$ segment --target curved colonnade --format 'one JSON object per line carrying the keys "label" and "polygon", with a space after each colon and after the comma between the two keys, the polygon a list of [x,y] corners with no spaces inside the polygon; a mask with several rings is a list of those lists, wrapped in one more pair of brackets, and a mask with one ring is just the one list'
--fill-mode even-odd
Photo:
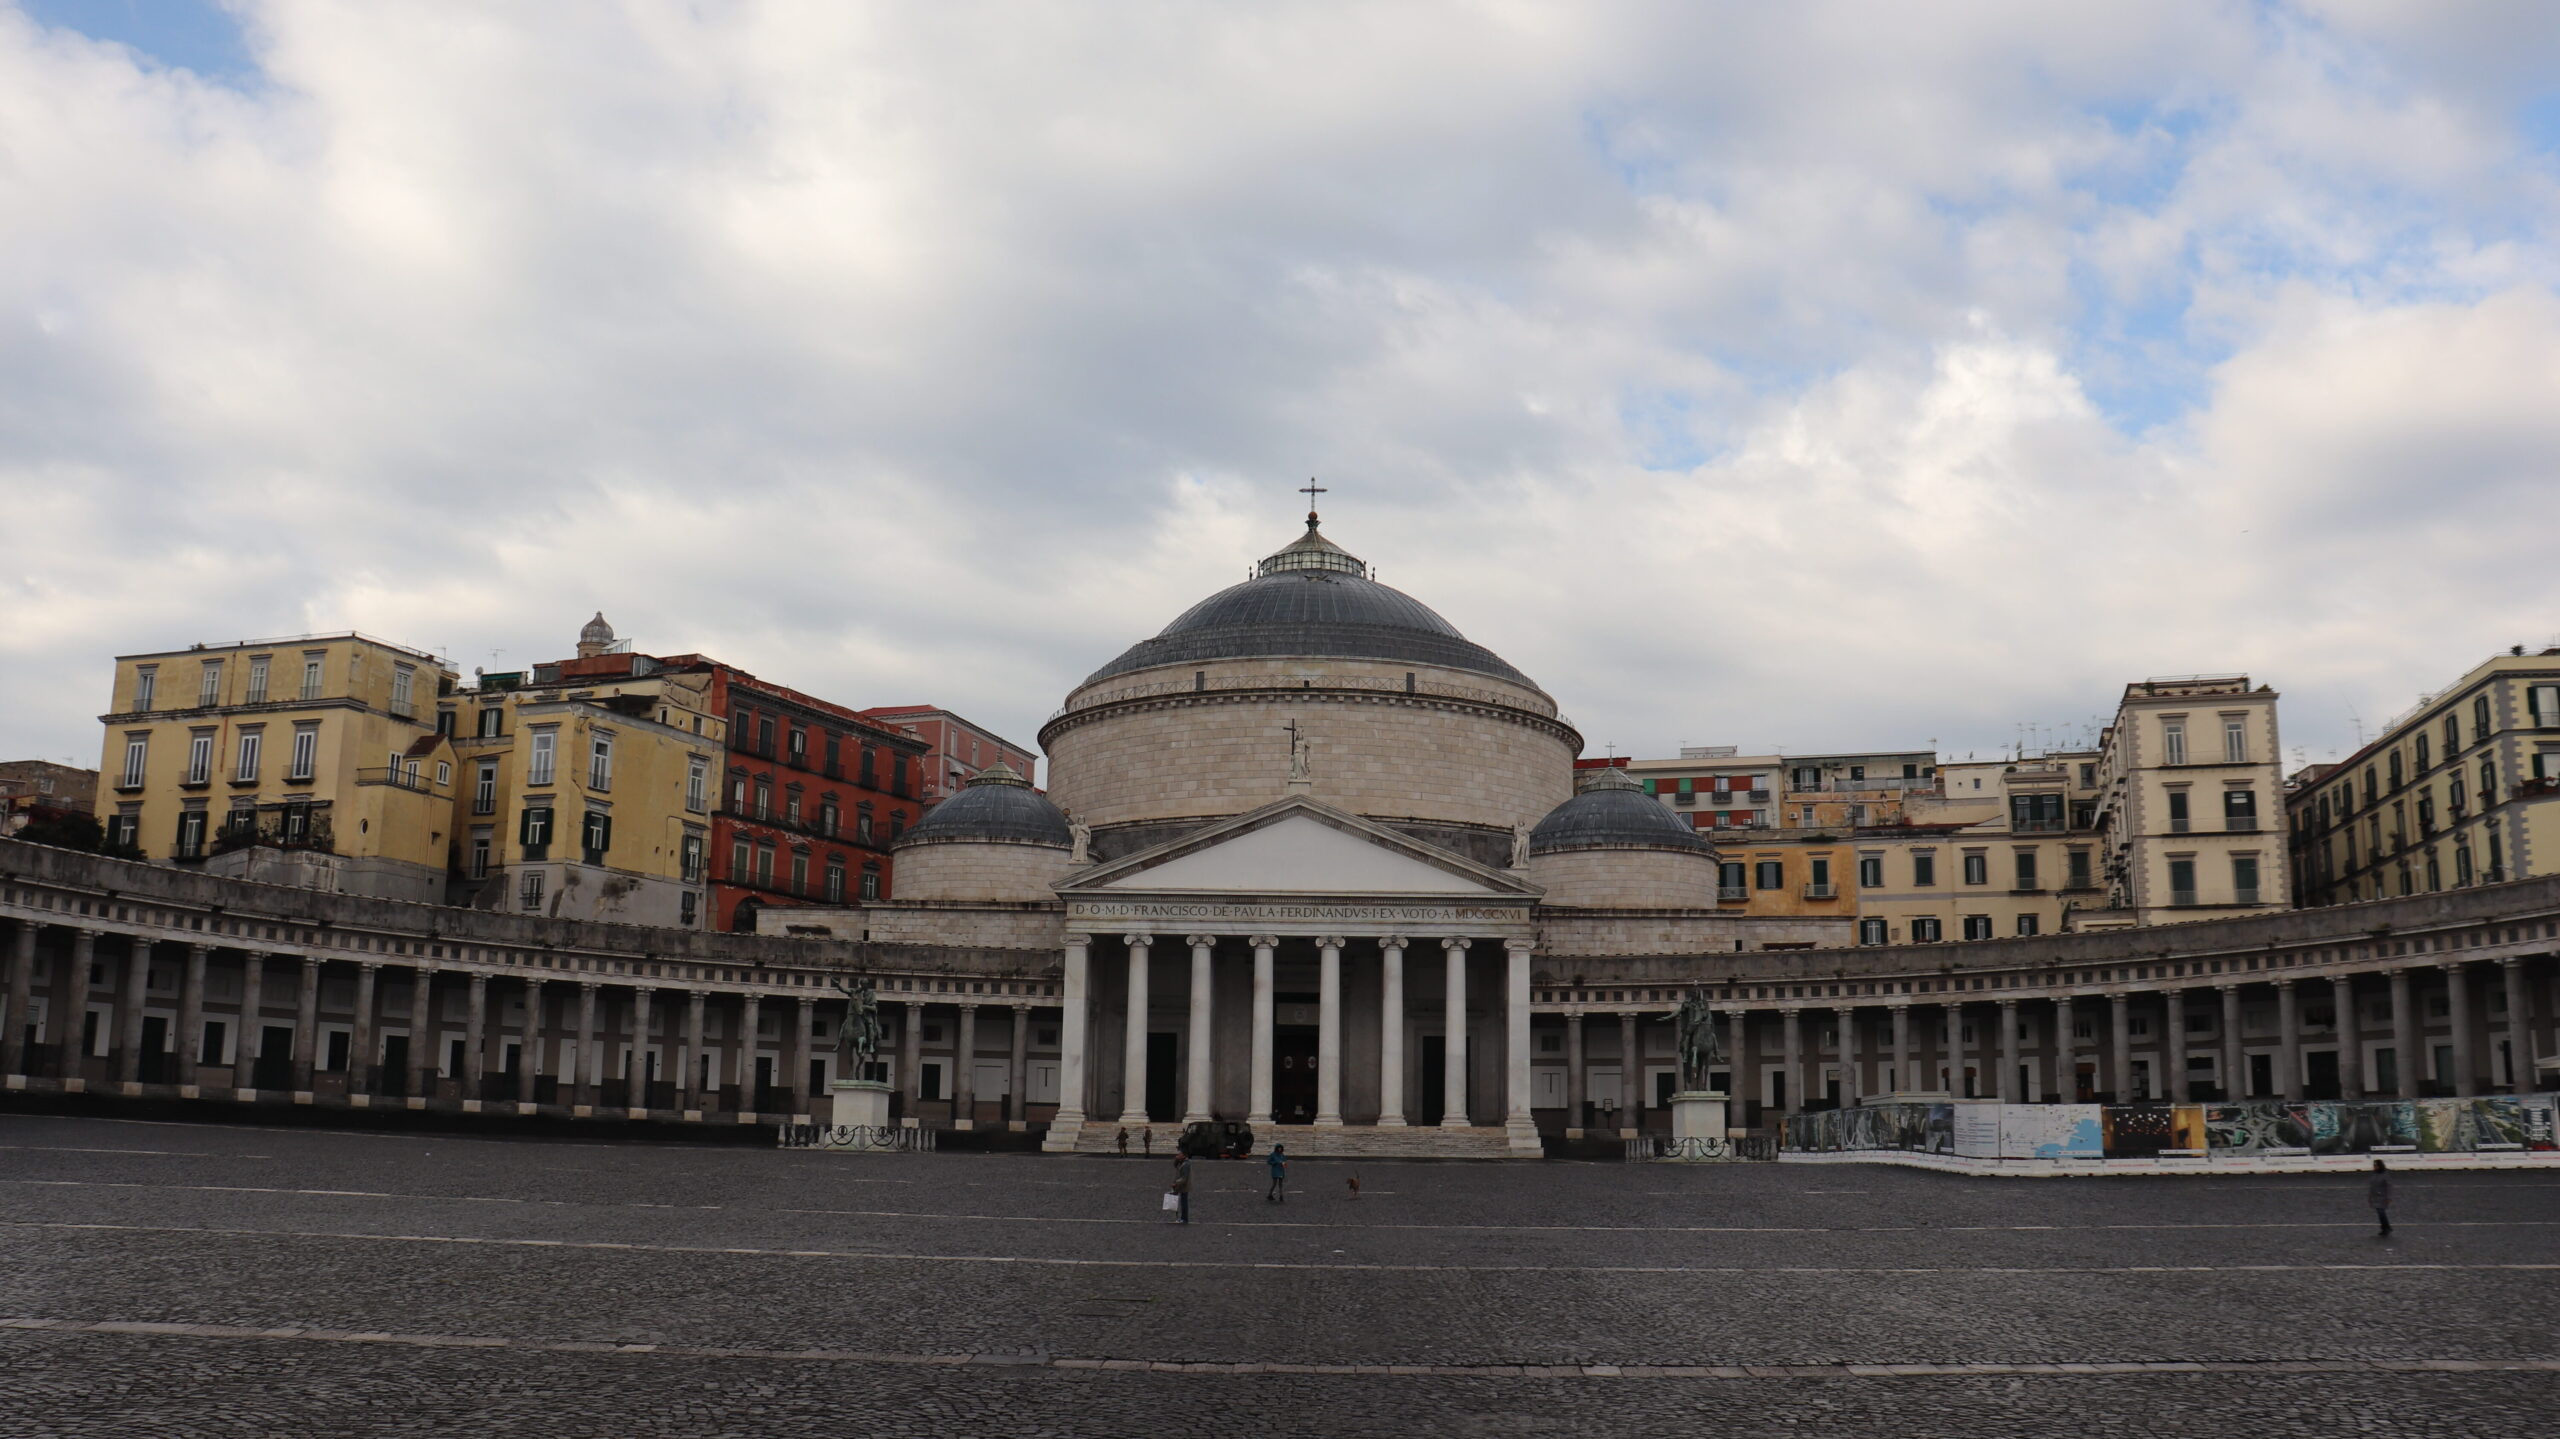
{"label": "curved colonnade", "polygon": [[[1122,1012],[1121,985],[1089,983],[1080,935],[1063,950],[995,950],[691,932],[532,918],[312,893],[0,841],[0,956],[7,960],[0,1085],[19,1091],[728,1123],[827,1119],[838,978],[858,969],[878,981],[904,1117],[935,1126],[1040,1126],[1074,1093],[1084,1116],[1144,1117],[1122,1065],[1093,1064],[1074,1042]],[[1948,1091],[2014,1099],[2414,1097],[2531,1090],[2552,1044],[2560,877],[2184,926],[1961,944],[1659,956],[1567,955],[1496,946],[1507,982],[1451,991],[1489,1055],[1471,1106],[1447,1097],[1413,1123],[1501,1122],[1528,1107],[1542,1132],[1633,1131],[1663,1121],[1655,1106],[1672,1065],[1668,1012],[1687,988],[1703,985],[1724,1023],[1737,1116],[1765,1126],[1787,1111],[1893,1092]],[[1376,1079],[1418,1100],[1419,1052]],[[1198,1052],[1175,1025],[1172,1072],[1197,1076]],[[1147,1061],[1123,1021],[1111,1026],[1143,1073]],[[1199,1117],[1188,1094],[1157,1121]],[[1442,936],[1387,937],[1438,950]],[[1338,1069],[1319,1092],[1339,1105]],[[1450,1062],[1444,1096],[1466,1080]]]}

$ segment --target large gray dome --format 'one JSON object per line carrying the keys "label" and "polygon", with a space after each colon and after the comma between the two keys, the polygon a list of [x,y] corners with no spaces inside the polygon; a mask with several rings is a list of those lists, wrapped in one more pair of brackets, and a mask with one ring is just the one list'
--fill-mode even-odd
{"label": "large gray dome", "polygon": [[1304,657],[1405,662],[1473,672],[1535,689],[1536,685],[1506,661],[1471,641],[1420,601],[1368,578],[1365,564],[1322,537],[1311,514],[1307,534],[1260,563],[1256,577],[1213,595],[1184,612],[1154,637],[1137,644],[1087,678],[1087,686],[1117,675],[1158,666],[1233,659]]}
{"label": "large gray dome", "polygon": [[941,842],[991,842],[1047,845],[1063,849],[1072,848],[1072,834],[1064,812],[1001,761],[971,778],[961,792],[939,803],[900,838],[900,846]]}
{"label": "large gray dome", "polygon": [[1577,850],[1636,847],[1709,851],[1712,847],[1687,824],[1644,790],[1624,770],[1612,767],[1599,770],[1581,793],[1552,810],[1530,833],[1529,850],[1531,856]]}

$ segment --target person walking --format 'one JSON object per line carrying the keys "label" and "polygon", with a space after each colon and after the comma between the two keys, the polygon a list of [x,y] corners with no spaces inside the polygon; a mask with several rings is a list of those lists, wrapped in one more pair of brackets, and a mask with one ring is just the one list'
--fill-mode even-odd
{"label": "person walking", "polygon": [[2375,1212],[2379,1225],[2376,1237],[2387,1237],[2393,1232],[2388,1210],[2392,1201],[2392,1186],[2385,1162],[2377,1158],[2373,1163],[2367,1187],[2368,1204]]}
{"label": "person walking", "polygon": [[1124,1158],[1128,1150],[1129,1136],[1125,1126],[1121,1126],[1117,1133],[1117,1151]]}
{"label": "person walking", "polygon": [[1274,1144],[1266,1159],[1270,1180],[1265,1202],[1285,1202],[1285,1186],[1286,1160],[1284,1145]]}
{"label": "person walking", "polygon": [[1145,1157],[1152,1157],[1152,1133],[1151,1128],[1142,1128],[1141,1134],[1142,1152]]}
{"label": "person walking", "polygon": [[1177,1197],[1178,1222],[1186,1225],[1190,1223],[1191,1163],[1188,1156],[1178,1153],[1174,1161],[1174,1179],[1171,1190]]}

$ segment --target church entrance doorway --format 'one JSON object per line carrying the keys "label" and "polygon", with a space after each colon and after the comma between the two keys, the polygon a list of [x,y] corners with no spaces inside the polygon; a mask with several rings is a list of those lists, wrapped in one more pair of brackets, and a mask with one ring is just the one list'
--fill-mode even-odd
{"label": "church entrance doorway", "polygon": [[1147,1074],[1144,1089],[1145,1109],[1152,1122],[1167,1123],[1175,1121],[1180,1113],[1177,1086],[1178,1076],[1178,1035],[1167,1032],[1150,1032],[1147,1037]]}
{"label": "church entrance doorway", "polygon": [[1272,1082],[1273,1116],[1275,1123],[1291,1125],[1312,1124],[1316,1111],[1318,1092],[1317,1073],[1318,1029],[1310,1026],[1275,1026]]}
{"label": "church entrance doorway", "polygon": [[1426,1035],[1421,1037],[1421,1066],[1419,1078],[1419,1107],[1411,1115],[1411,1123],[1433,1125],[1439,1124],[1446,1111],[1445,1065],[1446,1047],[1445,1035]]}

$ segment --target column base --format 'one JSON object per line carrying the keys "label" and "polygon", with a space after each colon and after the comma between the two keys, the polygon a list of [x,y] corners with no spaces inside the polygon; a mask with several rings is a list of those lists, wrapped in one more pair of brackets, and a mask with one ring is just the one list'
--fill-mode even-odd
{"label": "column base", "polygon": [[1512,1153],[1525,1155],[1543,1155],[1543,1140],[1536,1127],[1533,1119],[1525,1114],[1507,1117],[1504,1125],[1507,1144]]}
{"label": "column base", "polygon": [[61,1085],[62,1091],[66,1093],[78,1093],[85,1092],[86,1082],[84,1078],[73,1077],[62,1080]]}
{"label": "column base", "polygon": [[576,1104],[571,1107],[571,1114],[573,1118],[583,1119],[592,1117],[595,1111],[593,1106],[585,1104]]}
{"label": "column base", "polygon": [[5,1077],[5,1087],[10,1090],[24,1090],[26,1083],[26,1075],[13,1073]]}
{"label": "column base", "polygon": [[1154,1122],[1144,1114],[1123,1112],[1116,1121],[1119,1126],[1132,1128],[1151,1127]]}
{"label": "column base", "polygon": [[1273,1116],[1267,1113],[1249,1114],[1245,1122],[1248,1126],[1258,1130],[1272,1127],[1275,1123]]}
{"label": "column base", "polygon": [[1443,1128],[1469,1128],[1473,1127],[1470,1120],[1462,1116],[1444,1116],[1437,1126]]}
{"label": "column base", "polygon": [[1202,1113],[1186,1113],[1180,1122],[1186,1127],[1193,1124],[1212,1122],[1215,1116]]}
{"label": "column base", "polygon": [[1320,1114],[1314,1117],[1312,1124],[1314,1128],[1323,1128],[1338,1129],[1344,1127],[1344,1121],[1340,1115],[1328,1115]]}
{"label": "column base", "polygon": [[461,1102],[462,1112],[467,1113],[478,1113],[482,1111],[483,1105],[482,1101],[475,1099],[466,1099]]}
{"label": "column base", "polygon": [[1405,1117],[1399,1114],[1383,1115],[1376,1121],[1379,1128],[1401,1128],[1408,1127],[1408,1122]]}
{"label": "column base", "polygon": [[183,1084],[178,1087],[179,1097],[183,1099],[196,1099],[201,1097],[201,1091],[198,1085],[191,1084]]}

